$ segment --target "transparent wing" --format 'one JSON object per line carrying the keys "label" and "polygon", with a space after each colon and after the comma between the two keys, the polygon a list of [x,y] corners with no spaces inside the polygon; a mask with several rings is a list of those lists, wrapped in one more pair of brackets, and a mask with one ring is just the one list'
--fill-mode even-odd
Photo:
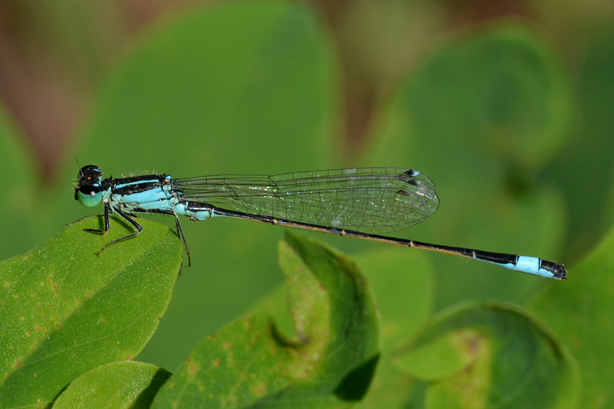
{"label": "transparent wing", "polygon": [[299,172],[271,176],[257,175],[221,175],[173,180],[174,186],[185,199],[209,204],[223,209],[267,216],[332,228],[355,230],[366,233],[378,234],[402,230],[419,223],[436,211],[439,203],[434,184],[428,176],[411,169],[395,168],[356,168],[351,169]]}

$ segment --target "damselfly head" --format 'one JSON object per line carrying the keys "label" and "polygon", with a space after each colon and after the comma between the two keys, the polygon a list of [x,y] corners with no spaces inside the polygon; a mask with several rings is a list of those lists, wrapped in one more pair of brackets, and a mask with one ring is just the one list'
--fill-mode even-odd
{"label": "damselfly head", "polygon": [[94,207],[100,203],[102,199],[101,186],[102,172],[97,166],[89,165],[80,169],[78,175],[79,179],[77,184],[75,187],[75,200],[77,200],[86,207]]}

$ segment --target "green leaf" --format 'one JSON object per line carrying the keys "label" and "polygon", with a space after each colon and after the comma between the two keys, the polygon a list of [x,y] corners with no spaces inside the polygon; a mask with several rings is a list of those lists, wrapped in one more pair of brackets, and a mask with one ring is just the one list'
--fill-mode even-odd
{"label": "green leaf", "polygon": [[[573,94],[563,63],[556,54],[552,45],[529,27],[521,24],[504,24],[498,23],[474,32],[437,50],[425,60],[415,75],[397,97],[387,125],[410,126],[415,134],[412,138],[404,137],[404,149],[399,150],[397,146],[382,145],[380,149],[393,149],[394,156],[404,155],[412,142],[437,144],[439,154],[420,160],[448,168],[465,164],[473,159],[490,155],[482,166],[503,160],[517,161],[519,167],[542,168],[566,141],[571,123],[570,116]],[[395,137],[399,129],[390,128],[386,138]],[[424,152],[418,151],[411,155],[418,159]],[[421,141],[430,132],[431,137]],[[404,118],[397,114],[410,114]],[[399,108],[410,112],[398,112]],[[455,162],[446,164],[451,158]]]}
{"label": "green leaf", "polygon": [[[564,151],[558,155],[553,166],[549,167],[547,177],[564,192],[568,211],[569,231],[565,254],[568,262],[580,260],[587,254],[593,251],[614,224],[614,182],[612,165],[614,161],[614,139],[611,132],[614,127],[614,40],[614,28],[610,15],[608,23],[595,25],[591,23],[579,48],[581,58],[570,60],[570,55],[566,55],[567,61],[573,61],[573,72],[577,109],[573,116],[574,120],[573,133]],[[591,188],[589,201],[585,189],[589,180]]]}
{"label": "green leaf", "polygon": [[560,286],[553,286],[533,304],[532,309],[540,317],[548,322],[548,326],[553,329],[571,350],[578,362],[582,377],[582,394],[581,399],[583,407],[605,407],[614,400],[614,372],[612,364],[612,355],[614,335],[614,305],[612,298],[614,291],[614,230],[613,229],[596,249],[570,270],[569,281]]}
{"label": "green leaf", "polygon": [[428,322],[433,311],[435,285],[433,267],[425,253],[404,247],[382,245],[378,250],[366,252],[356,257],[361,270],[367,279],[370,287],[376,296],[378,306],[383,318],[383,324],[384,350],[391,352],[402,342],[412,336]]}
{"label": "green leaf", "polygon": [[[415,380],[398,369],[392,359],[392,354],[401,342],[411,337],[426,324],[432,313],[434,298],[434,280],[432,267],[424,253],[394,246],[381,246],[381,249],[364,253],[357,257],[358,264],[377,300],[377,305],[382,317],[382,326],[381,333],[383,344],[374,379],[367,394],[361,402],[357,403],[357,407],[402,407],[411,395]],[[286,301],[284,293],[280,287],[258,303],[249,313],[273,316],[280,331],[285,334],[296,334],[290,315],[284,307]]]}
{"label": "green leaf", "polygon": [[225,327],[196,346],[188,359],[163,387],[154,403],[154,408],[167,407],[181,408],[204,407],[212,408],[271,407],[331,408],[345,406],[362,398],[366,392],[379,356],[378,342],[378,319],[376,310],[364,280],[351,260],[328,247],[309,239],[287,233],[285,241],[280,244],[280,262],[286,277],[287,300],[298,336],[291,339],[283,336],[269,319],[254,317],[237,321]]}
{"label": "green leaf", "polygon": [[[170,174],[174,177],[191,177],[215,174],[258,173],[268,174],[333,167],[338,123],[336,78],[338,69],[332,41],[313,10],[301,2],[259,1],[255,2],[219,2],[213,5],[191,7],[162,24],[152,24],[132,47],[130,52],[100,87],[91,122],[82,135],[82,144],[77,156],[82,165],[98,164],[106,177],[156,172]],[[182,223],[192,256],[191,273],[177,282],[174,301],[168,311],[169,319],[162,324],[139,358],[166,368],[177,368],[198,341],[239,316],[254,302],[280,282],[275,252],[270,251],[284,234],[280,228],[225,219]],[[70,189],[78,170],[71,159],[63,184],[66,190],[61,202],[49,217],[63,216],[59,225],[92,213],[74,202]],[[145,215],[149,219],[160,220],[159,216]]]}
{"label": "green leaf", "polygon": [[11,125],[2,105],[0,105],[0,173],[5,181],[3,193],[0,197],[0,237],[2,244],[0,248],[0,260],[13,256],[33,247],[34,239],[32,215],[36,213],[37,203],[36,199],[42,199],[35,196],[35,181],[32,163],[27,158],[27,152],[18,142],[18,134]]}
{"label": "green leaf", "polygon": [[100,366],[82,375],[70,384],[62,393],[53,406],[54,409],[72,409],[81,407],[91,409],[105,409],[109,408],[118,409],[146,409],[150,407],[157,392],[170,376],[169,372],[154,365],[132,361],[128,362],[116,362]]}
{"label": "green leaf", "polygon": [[89,370],[107,362],[133,359],[154,332],[170,300],[172,289],[181,265],[183,246],[177,235],[164,226],[140,219],[144,232],[137,237],[110,246],[97,257],[96,253],[109,241],[123,236],[133,229],[112,220],[110,232],[106,235],[83,231],[84,228],[101,228],[102,218],[89,218],[69,226],[42,246],[27,253],[2,262],[0,266],[0,372],[0,407],[43,406],[50,402],[74,379]]}
{"label": "green leaf", "polygon": [[[156,170],[186,177],[200,175],[207,172],[226,173],[234,172],[267,173],[286,171],[288,165],[305,166],[318,159],[321,164],[330,152],[334,103],[332,51],[311,10],[301,5],[274,1],[224,3],[185,13],[168,25],[162,25],[142,38],[134,51],[110,77],[101,90],[94,118],[86,133],[85,145],[80,154],[80,161],[97,161],[107,172]],[[283,145],[290,136],[297,142],[291,147]],[[301,155],[290,155],[296,148],[301,147]],[[163,143],[171,149],[160,149],[157,143]],[[190,149],[175,149],[179,145]]]}
{"label": "green leaf", "polygon": [[363,408],[402,408],[412,395],[415,382],[413,378],[402,371],[394,364],[393,355],[399,344],[415,336],[416,332],[424,326],[430,318],[433,310],[435,285],[433,268],[425,253],[406,248],[383,246],[380,250],[368,252],[357,257],[358,263],[377,299],[377,303],[382,316],[382,333],[383,343],[381,356],[379,360],[374,379],[367,395],[356,407]]}
{"label": "green leaf", "polygon": [[397,363],[400,368],[417,379],[428,380],[430,384],[426,392],[428,407],[437,408],[463,407],[536,408],[576,408],[579,395],[579,378],[576,364],[569,352],[540,324],[515,307],[489,303],[481,304],[469,303],[441,314],[405,347],[400,348],[397,354]]}
{"label": "green leaf", "polygon": [[[436,183],[441,205],[436,214],[412,230],[411,238],[440,244],[540,257],[555,261],[564,236],[566,223],[564,202],[560,193],[533,182],[538,171],[548,164],[567,140],[573,96],[564,65],[546,39],[526,26],[519,24],[498,24],[475,31],[434,51],[415,71],[393,98],[376,133],[378,137],[368,158],[370,164],[387,166],[391,163],[404,163],[431,176]],[[488,265],[441,256],[432,256],[440,282],[449,284],[437,288],[438,308],[469,298],[482,299],[498,298],[525,303],[540,282],[532,277],[509,273]]]}

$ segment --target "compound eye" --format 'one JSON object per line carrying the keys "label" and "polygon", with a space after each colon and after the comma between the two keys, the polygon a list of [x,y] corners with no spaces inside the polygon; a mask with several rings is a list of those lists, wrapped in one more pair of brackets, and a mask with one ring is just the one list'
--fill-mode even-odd
{"label": "compound eye", "polygon": [[84,206],[89,208],[97,206],[101,202],[102,196],[101,192],[99,188],[94,186],[80,186],[76,191],[75,198]]}

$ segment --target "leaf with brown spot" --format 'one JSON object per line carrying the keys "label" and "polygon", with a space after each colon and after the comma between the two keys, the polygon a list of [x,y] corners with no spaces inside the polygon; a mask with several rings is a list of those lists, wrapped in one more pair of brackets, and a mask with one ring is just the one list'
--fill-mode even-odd
{"label": "leaf with brown spot", "polygon": [[85,232],[83,228],[99,228],[100,218],[88,218],[69,226],[39,248],[0,263],[0,280],[11,285],[0,286],[0,407],[16,407],[42,405],[52,402],[67,385],[80,375],[102,364],[133,358],[151,337],[169,303],[173,286],[182,261],[183,246],[176,234],[163,225],[140,219],[145,231],[137,237],[111,246],[98,256],[96,254],[107,242],[126,234],[126,228],[112,219],[111,231],[106,236]]}

